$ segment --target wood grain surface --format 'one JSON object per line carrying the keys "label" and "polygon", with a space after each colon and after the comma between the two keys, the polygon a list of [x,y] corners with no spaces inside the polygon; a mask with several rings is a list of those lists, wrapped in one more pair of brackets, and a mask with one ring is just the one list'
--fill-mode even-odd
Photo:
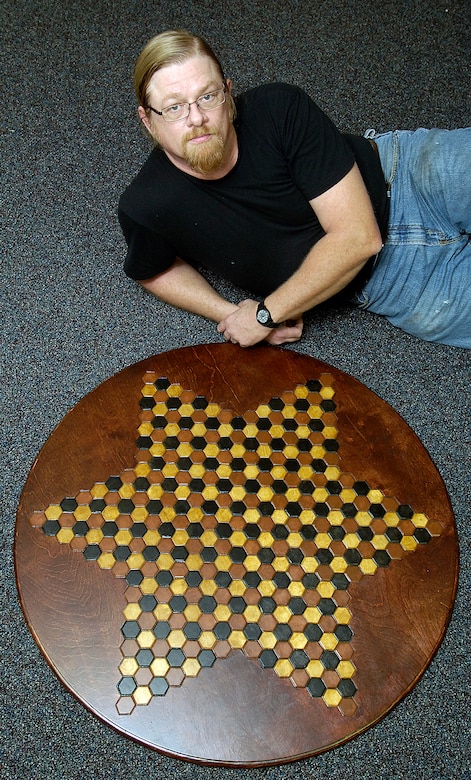
{"label": "wood grain surface", "polygon": [[[186,348],[158,355],[127,368],[98,387],[68,413],[45,444],[31,470],[18,509],[15,542],[15,563],[19,594],[26,621],[45,658],[67,689],[108,725],[143,744],[173,756],[208,764],[251,766],[280,763],[318,753],[346,741],[378,721],[414,686],[429,664],[444,635],[455,596],[458,565],[457,537],[449,498],[437,470],[417,436],[388,404],[353,378],[313,358],[265,346],[243,351],[232,344],[219,344]],[[342,643],[343,658],[351,658],[355,691],[336,704],[308,692],[304,669],[287,678],[262,665],[256,651],[257,642],[221,653],[210,668],[202,668],[194,677],[174,668],[166,695],[153,695],[144,706],[123,695],[120,702],[130,702],[129,715],[119,710],[124,618],[125,604],[136,604],[142,594],[115,569],[103,568],[53,535],[47,535],[35,519],[48,508],[134,468],[139,461],[136,441],[143,414],[138,401],[148,371],[223,409],[226,419],[241,416],[322,376],[328,377],[334,392],[335,423],[338,451],[328,455],[341,474],[353,476],[398,505],[411,507],[431,532],[426,542],[400,551],[390,563],[365,574],[351,566],[348,588],[338,597],[350,614],[351,639]],[[324,635],[331,637],[336,623],[324,615],[322,623]],[[136,675],[144,690],[152,674],[142,667]],[[310,642],[311,658],[320,658],[324,649],[319,642]],[[329,582],[328,565],[320,561],[317,571],[322,581]],[[292,561],[287,571],[294,581],[300,578],[300,567]],[[175,563],[174,575],[182,576],[184,565]],[[328,686],[337,673],[324,671]],[[208,528],[216,529],[217,519],[207,518]],[[372,547],[362,538],[360,551]]]}

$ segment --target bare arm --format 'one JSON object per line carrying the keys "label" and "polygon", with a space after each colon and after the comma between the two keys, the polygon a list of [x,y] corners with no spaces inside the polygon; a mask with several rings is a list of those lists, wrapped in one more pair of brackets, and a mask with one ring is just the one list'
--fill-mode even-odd
{"label": "bare arm", "polygon": [[150,279],[141,281],[140,284],[147,290],[162,300],[172,305],[200,315],[218,323],[239,307],[221,297],[197,270],[181,259],[177,258],[170,268]]}
{"label": "bare arm", "polygon": [[[194,268],[178,257],[169,269],[149,279],[139,282],[143,287],[158,298],[172,305],[200,315],[215,322],[220,322],[233,312],[238,310],[238,306],[231,303],[218,294],[202,275]],[[275,333],[264,328],[260,340],[265,339],[273,343],[281,343],[298,340],[302,332],[302,319],[295,324],[288,326],[284,325],[276,329],[276,339]]]}
{"label": "bare arm", "polygon": [[[326,300],[341,290],[355,277],[367,260],[381,249],[382,241],[368,194],[356,164],[347,175],[335,186],[310,202],[325,232],[323,238],[315,244],[297,271],[282,285],[264,300],[274,321],[296,320],[306,311]],[[255,316],[257,301],[244,301],[237,309],[219,323],[218,329],[226,339],[235,341],[246,347],[264,339],[275,341],[276,333],[270,337],[265,328],[256,322]]]}

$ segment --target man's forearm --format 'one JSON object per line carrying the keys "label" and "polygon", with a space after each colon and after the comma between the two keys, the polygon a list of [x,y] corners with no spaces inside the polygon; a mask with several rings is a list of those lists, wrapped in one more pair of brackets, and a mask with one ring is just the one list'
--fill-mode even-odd
{"label": "man's forearm", "polygon": [[197,314],[218,323],[238,307],[231,303],[218,294],[205,278],[194,268],[187,263],[177,258],[174,264],[166,271],[148,280],[144,280],[140,282],[143,287],[160,299],[174,306]]}
{"label": "man's forearm", "polygon": [[[310,252],[301,266],[286,282],[265,298],[265,304],[269,311],[274,322],[283,323],[295,320],[299,321],[303,313],[333,296],[342,289],[355,277],[370,255],[369,250],[374,251],[379,243],[374,241],[360,248],[351,246],[351,242],[329,235],[321,239]],[[277,329],[271,330],[258,324],[256,318],[257,300],[249,300],[243,302],[220,323],[218,329],[227,340],[235,341],[243,346],[249,346],[261,340],[268,340],[276,344]],[[301,336],[293,333],[295,341]]]}
{"label": "man's forearm", "polygon": [[289,319],[294,319],[338,293],[352,281],[370,257],[378,252],[380,247],[377,237],[359,246],[329,233],[321,239],[311,250],[298,270],[282,285],[264,299],[274,320],[279,322]]}
{"label": "man's forearm", "polygon": [[336,185],[310,202],[326,234],[312,248],[297,271],[265,300],[275,322],[296,317],[333,296],[353,280],[368,259],[380,251],[382,244],[381,236],[366,189],[356,164],[347,175]]}

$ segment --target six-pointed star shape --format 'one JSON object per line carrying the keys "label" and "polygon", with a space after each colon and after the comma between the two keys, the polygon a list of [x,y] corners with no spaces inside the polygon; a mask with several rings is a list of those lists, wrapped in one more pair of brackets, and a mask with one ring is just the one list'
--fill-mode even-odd
{"label": "six-pointed star shape", "polygon": [[236,649],[333,707],[337,706],[344,716],[356,711],[349,585],[403,557],[441,532],[440,523],[431,523],[427,517],[340,469],[332,375],[324,374],[240,416],[148,371],[142,393],[136,466],[33,514],[29,522],[117,576],[126,578],[127,586],[122,635],[118,712],[124,714],[177,686]]}

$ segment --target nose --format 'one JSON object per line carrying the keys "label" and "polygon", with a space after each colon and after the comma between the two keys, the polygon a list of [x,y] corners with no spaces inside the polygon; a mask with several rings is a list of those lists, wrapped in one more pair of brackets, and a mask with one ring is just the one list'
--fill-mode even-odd
{"label": "nose", "polygon": [[197,126],[201,126],[206,120],[206,116],[202,108],[195,102],[190,103],[189,108],[189,113],[187,119],[187,124]]}

